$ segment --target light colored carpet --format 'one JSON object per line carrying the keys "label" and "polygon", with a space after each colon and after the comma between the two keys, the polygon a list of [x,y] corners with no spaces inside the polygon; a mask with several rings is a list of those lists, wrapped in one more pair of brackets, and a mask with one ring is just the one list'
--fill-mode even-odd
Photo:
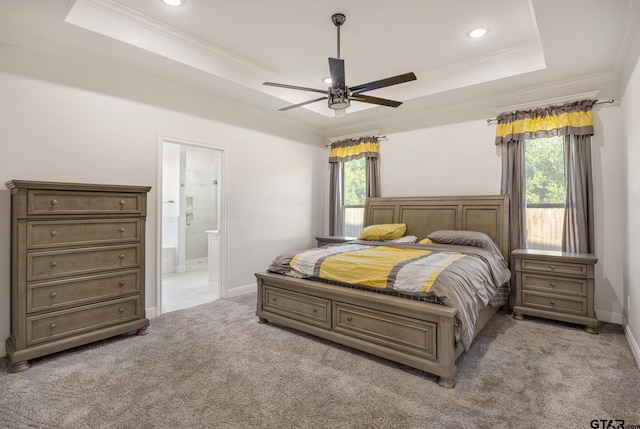
{"label": "light colored carpet", "polygon": [[623,419],[627,425],[640,423],[640,372],[619,326],[605,325],[601,335],[590,335],[575,326],[536,319],[518,321],[499,311],[474,343],[470,352],[460,358],[456,389],[443,389],[427,374],[272,324],[258,324],[255,315],[255,293],[173,312],[152,320],[148,336],[119,337],[32,361],[32,368],[22,373],[8,374],[5,359],[0,360],[0,427],[5,428],[589,428],[592,420]]}

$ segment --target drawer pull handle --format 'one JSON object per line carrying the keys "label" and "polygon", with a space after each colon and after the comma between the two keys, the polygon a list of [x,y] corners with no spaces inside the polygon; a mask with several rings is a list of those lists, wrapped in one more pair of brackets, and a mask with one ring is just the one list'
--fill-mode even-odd
{"label": "drawer pull handle", "polygon": [[53,298],[55,298],[57,295],[57,293],[55,292],[53,292],[49,295]]}
{"label": "drawer pull handle", "polygon": [[551,270],[555,270],[555,266],[553,265],[551,265],[549,266]]}
{"label": "drawer pull handle", "polygon": [[124,254],[120,254],[119,257],[121,260],[125,258],[125,255]]}
{"label": "drawer pull handle", "polygon": [[125,282],[124,281],[120,281],[119,284],[120,288],[121,287],[125,285]]}
{"label": "drawer pull handle", "polygon": [[274,303],[276,301],[276,297],[273,297],[272,300]]}
{"label": "drawer pull handle", "polygon": [[53,329],[57,326],[56,323],[51,323],[50,325],[50,329]]}
{"label": "drawer pull handle", "polygon": [[57,231],[53,230],[54,231],[51,231],[50,235],[52,236],[56,236],[58,234]]}
{"label": "drawer pull handle", "polygon": [[119,307],[119,312],[122,313],[125,311],[125,308],[121,307],[120,309]]}
{"label": "drawer pull handle", "polygon": [[127,203],[123,200],[121,200],[120,203],[121,206],[123,206]]}
{"label": "drawer pull handle", "polygon": [[55,199],[54,198],[51,202],[52,205],[57,205],[58,203],[59,202]]}
{"label": "drawer pull handle", "polygon": [[550,285],[553,289],[556,285],[554,284],[556,283],[551,282]]}
{"label": "drawer pull handle", "polygon": [[122,233],[125,232],[125,228],[120,228],[119,231],[120,232]]}
{"label": "drawer pull handle", "polygon": [[554,304],[556,303],[552,300],[549,301],[552,306],[556,305]]}
{"label": "drawer pull handle", "polygon": [[348,316],[347,319],[347,321],[350,321],[348,322],[352,321],[352,317],[350,316]]}
{"label": "drawer pull handle", "polygon": [[317,313],[319,311],[317,310],[319,309],[315,308],[313,309],[313,313]]}
{"label": "drawer pull handle", "polygon": [[51,268],[52,267],[56,267],[57,266],[57,262],[54,261],[50,263]]}

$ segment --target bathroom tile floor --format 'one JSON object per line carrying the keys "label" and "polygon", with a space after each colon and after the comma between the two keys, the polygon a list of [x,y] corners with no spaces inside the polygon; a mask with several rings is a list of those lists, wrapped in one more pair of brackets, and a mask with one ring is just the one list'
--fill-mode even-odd
{"label": "bathroom tile floor", "polygon": [[163,274],[162,279],[162,312],[165,313],[198,305],[213,301],[219,298],[219,290],[209,290],[208,277],[208,270],[203,270],[189,271],[182,273],[173,273]]}

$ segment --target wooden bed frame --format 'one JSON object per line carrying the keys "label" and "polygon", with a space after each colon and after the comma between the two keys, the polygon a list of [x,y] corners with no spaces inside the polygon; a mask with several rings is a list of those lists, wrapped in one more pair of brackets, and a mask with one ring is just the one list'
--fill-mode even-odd
{"label": "wooden bed frame", "polygon": [[[257,315],[261,324],[271,321],[284,325],[436,375],[441,386],[451,388],[455,387],[456,361],[464,349],[455,340],[455,317],[457,310],[450,307],[300,279],[272,273],[257,273]],[[506,195],[485,196],[409,197],[371,198],[366,201],[364,225],[392,223],[405,223],[407,227],[406,235],[413,235],[421,239],[436,230],[470,230],[484,232],[500,247],[507,262],[509,249],[508,225],[509,201]],[[480,312],[475,328],[474,338],[498,309],[488,306]]]}

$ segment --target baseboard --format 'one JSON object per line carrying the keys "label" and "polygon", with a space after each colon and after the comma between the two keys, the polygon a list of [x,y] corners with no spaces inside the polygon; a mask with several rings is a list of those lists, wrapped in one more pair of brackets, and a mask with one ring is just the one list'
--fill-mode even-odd
{"label": "baseboard", "polygon": [[156,317],[157,317],[157,307],[151,307],[145,309],[145,315],[147,319],[152,319]]}
{"label": "baseboard", "polygon": [[622,313],[617,313],[595,309],[597,320],[604,322],[616,324],[621,325],[623,324]]}
{"label": "baseboard", "polygon": [[6,346],[4,342],[3,341],[0,345],[0,357],[4,358],[5,357],[7,356]]}
{"label": "baseboard", "polygon": [[640,346],[630,327],[625,321],[623,328],[625,332],[627,340],[638,367],[640,370]]}
{"label": "baseboard", "polygon": [[227,298],[230,298],[239,296],[244,295],[249,293],[253,293],[257,291],[257,287],[255,282],[244,286],[236,287],[227,290]]}

